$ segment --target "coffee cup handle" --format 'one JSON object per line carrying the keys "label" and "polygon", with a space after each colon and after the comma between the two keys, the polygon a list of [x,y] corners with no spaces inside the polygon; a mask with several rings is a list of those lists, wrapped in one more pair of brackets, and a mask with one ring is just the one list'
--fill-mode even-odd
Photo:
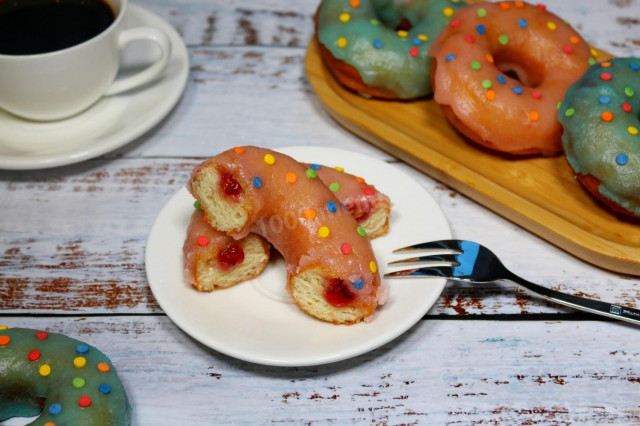
{"label": "coffee cup handle", "polygon": [[165,68],[168,64],[171,53],[171,43],[167,35],[160,30],[154,28],[144,27],[126,30],[121,33],[118,40],[119,46],[121,51],[134,41],[148,41],[156,43],[159,47],[161,51],[160,57],[152,64],[143,70],[133,75],[116,80],[109,88],[104,95],[111,95],[120,93],[149,82],[156,78]]}

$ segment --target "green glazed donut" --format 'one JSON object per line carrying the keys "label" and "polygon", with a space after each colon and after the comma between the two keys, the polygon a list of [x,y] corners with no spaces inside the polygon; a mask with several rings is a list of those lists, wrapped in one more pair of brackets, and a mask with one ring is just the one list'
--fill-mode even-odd
{"label": "green glazed donut", "polygon": [[578,82],[569,88],[558,113],[558,118],[563,127],[563,146],[566,157],[577,177],[587,190],[614,210],[634,217],[640,218],[640,65],[640,58],[616,58],[591,66]]}
{"label": "green glazed donut", "polygon": [[457,10],[465,6],[465,2],[460,0],[323,0],[316,15],[317,37],[324,62],[343,85],[363,95],[391,99],[414,99],[432,94],[430,75],[431,60],[427,53],[431,43]]}
{"label": "green glazed donut", "polygon": [[13,417],[31,417],[41,415],[31,424],[42,426],[80,425],[85,426],[125,426],[131,423],[131,408],[125,390],[108,358],[96,348],[63,335],[29,329],[0,327],[0,422]]}

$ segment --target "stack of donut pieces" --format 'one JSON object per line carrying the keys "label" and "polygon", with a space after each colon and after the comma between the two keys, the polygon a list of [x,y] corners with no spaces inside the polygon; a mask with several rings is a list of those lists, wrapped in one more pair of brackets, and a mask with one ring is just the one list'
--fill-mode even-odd
{"label": "stack of donut pieces", "polygon": [[597,52],[588,45],[578,32],[544,6],[520,1],[483,2],[468,4],[460,0],[429,0],[378,2],[370,0],[323,0],[316,14],[316,36],[323,61],[337,79],[347,88],[368,97],[407,101],[431,95],[440,106],[446,118],[457,131],[473,142],[516,159],[535,155],[552,156],[565,153],[570,165],[587,190],[614,210],[640,219],[640,143],[638,114],[640,89],[639,58],[619,58],[597,63]]}
{"label": "stack of donut pieces", "polygon": [[211,158],[194,169],[187,188],[197,200],[183,248],[185,277],[199,292],[227,288],[256,277],[268,264],[270,245],[281,253],[287,265],[287,290],[301,309],[316,318],[336,324],[353,324],[363,320],[370,320],[377,307],[385,302],[388,290],[381,285],[376,262],[369,239],[387,233],[390,210],[390,199],[360,178],[346,173],[342,169],[313,164],[303,164],[288,156],[268,149],[247,146],[233,148]]}

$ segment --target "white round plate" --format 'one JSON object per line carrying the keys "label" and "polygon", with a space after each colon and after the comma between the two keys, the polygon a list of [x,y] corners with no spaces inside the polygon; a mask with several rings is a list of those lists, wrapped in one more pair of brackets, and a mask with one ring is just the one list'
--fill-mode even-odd
{"label": "white round plate", "polygon": [[[150,129],[169,113],[180,97],[186,84],[189,68],[186,48],[179,34],[166,22],[156,15],[134,4],[129,4],[126,19],[126,27],[150,26],[164,30],[172,41],[172,53],[168,67],[160,78],[151,84],[116,95],[103,98],[87,110],[71,118],[52,122],[37,122],[22,119],[0,110],[0,168],[18,170],[47,168],[75,163],[99,156],[127,144]],[[123,53],[121,75],[126,75],[153,61],[158,54],[156,47],[148,43],[135,43]]]}
{"label": "white round plate", "polygon": [[[310,366],[343,360],[372,350],[394,339],[412,327],[429,310],[441,293],[446,279],[382,280],[390,289],[390,295],[386,304],[378,308],[371,322],[363,322],[349,326],[326,323],[307,315],[292,302],[285,289],[286,275],[284,262],[278,255],[256,279],[229,288],[208,293],[198,292],[184,281],[182,247],[192,212],[194,199],[185,188],[173,196],[162,210],[152,226],[146,249],[146,268],[149,284],[157,301],[170,319],[189,335],[211,348],[233,357],[259,364],[281,366]],[[401,258],[391,253],[393,249],[424,241],[451,238],[450,228],[442,212],[431,196],[414,180],[387,163],[359,154],[338,149],[318,147],[288,147],[277,150],[300,161],[342,167],[349,173],[360,176],[390,197],[392,204],[389,233],[372,241],[381,274],[385,273],[387,262]]]}

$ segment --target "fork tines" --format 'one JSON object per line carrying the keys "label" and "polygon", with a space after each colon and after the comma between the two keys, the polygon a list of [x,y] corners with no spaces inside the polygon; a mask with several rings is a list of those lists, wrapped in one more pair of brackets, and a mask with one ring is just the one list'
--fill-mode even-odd
{"label": "fork tines", "polygon": [[383,277],[435,277],[442,276],[443,271],[447,271],[460,264],[456,260],[456,256],[463,252],[457,247],[457,241],[449,240],[443,240],[441,241],[436,241],[420,243],[398,249],[393,251],[394,254],[421,252],[423,255],[395,261],[388,263],[389,266],[420,266],[420,268],[414,268],[388,273]]}
{"label": "fork tines", "polygon": [[458,246],[456,240],[442,240],[440,241],[433,241],[420,243],[397,249],[393,251],[394,254],[415,252],[420,251],[432,254],[461,254],[462,252]]}

